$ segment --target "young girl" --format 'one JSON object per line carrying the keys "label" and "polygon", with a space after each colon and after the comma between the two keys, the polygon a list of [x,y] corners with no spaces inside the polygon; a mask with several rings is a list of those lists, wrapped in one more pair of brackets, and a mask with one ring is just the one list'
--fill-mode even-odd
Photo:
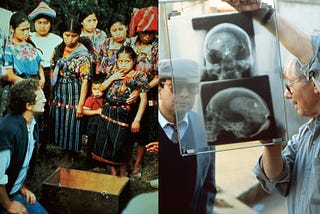
{"label": "young girl", "polygon": [[81,25],[74,19],[70,19],[61,25],[60,33],[62,31],[63,43],[56,47],[53,57],[53,70],[51,82],[53,86],[53,99],[51,103],[50,114],[52,122],[52,128],[54,132],[54,142],[64,150],[64,156],[60,163],[60,166],[69,167],[72,163],[72,154],[79,151],[82,137],[81,126],[82,121],[81,120],[83,108],[88,88],[88,81],[90,70],[90,60],[87,48],[83,44],[78,41],[81,33]]}
{"label": "young girl", "polygon": [[116,57],[117,53],[119,50],[123,45],[127,46],[131,45],[131,42],[129,38],[127,38],[127,32],[128,30],[126,20],[124,16],[120,14],[115,14],[109,19],[108,24],[108,29],[111,35],[111,37],[106,39],[103,49],[103,57],[100,65],[98,69],[99,73],[104,73],[104,74],[109,72],[114,68],[116,67]]}
{"label": "young girl", "polygon": [[[147,98],[146,93],[148,89],[148,83],[146,73],[134,69],[136,61],[136,54],[132,48],[128,46],[122,46],[117,54],[117,70],[112,71],[102,85],[101,89],[106,92],[106,102],[104,106],[98,126],[97,133],[96,143],[92,154],[94,159],[111,165],[111,175],[117,175],[116,166],[120,166],[120,176],[127,176],[126,168],[128,140],[127,136],[130,131],[135,133],[140,131],[140,122],[147,103]],[[132,112],[130,106],[125,102],[128,98],[133,90],[138,90],[140,94],[140,102],[137,112]]]}
{"label": "young girl", "polygon": [[88,117],[87,132],[88,137],[87,152],[87,165],[88,169],[92,167],[92,160],[91,153],[96,140],[96,135],[98,122],[100,118],[101,112],[102,114],[103,100],[103,92],[99,90],[103,81],[102,77],[97,76],[93,78],[91,85],[91,94],[86,100],[83,109],[83,114],[87,116]]}

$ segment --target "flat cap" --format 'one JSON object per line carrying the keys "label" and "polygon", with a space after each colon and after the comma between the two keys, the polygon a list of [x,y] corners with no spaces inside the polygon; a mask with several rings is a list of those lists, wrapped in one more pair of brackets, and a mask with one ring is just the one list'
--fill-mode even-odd
{"label": "flat cap", "polygon": [[159,63],[159,77],[164,79],[168,78],[172,78],[176,81],[183,81],[187,83],[196,83],[200,82],[200,71],[199,64],[193,60],[185,58],[171,58],[173,59],[168,59],[160,60]]}

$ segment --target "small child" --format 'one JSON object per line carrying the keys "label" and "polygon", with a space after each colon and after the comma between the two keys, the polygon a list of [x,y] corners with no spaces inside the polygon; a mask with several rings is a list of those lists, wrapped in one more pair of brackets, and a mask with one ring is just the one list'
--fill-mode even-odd
{"label": "small child", "polygon": [[103,93],[100,89],[103,79],[97,76],[93,79],[91,87],[91,95],[87,98],[83,107],[83,114],[87,116],[88,116],[87,135],[88,135],[87,154],[87,167],[90,168],[93,166],[91,154],[94,145],[96,140],[96,135],[98,123],[98,121],[102,112],[103,102]]}
{"label": "small child", "polygon": [[[112,175],[117,175],[116,167],[120,166],[120,176],[127,176],[126,167],[129,146],[128,143],[128,135],[130,131],[134,133],[138,132],[140,129],[140,122],[143,114],[146,107],[147,101],[148,81],[145,73],[134,69],[135,68],[137,56],[134,50],[129,46],[122,46],[117,53],[116,62],[117,68],[107,74],[108,78],[103,83],[101,89],[106,91],[105,95],[106,99],[98,125],[96,143],[92,155],[94,159],[103,163],[110,164]],[[134,89],[139,92],[140,100],[138,110],[135,112],[131,110],[131,106],[127,102],[127,100]]]}

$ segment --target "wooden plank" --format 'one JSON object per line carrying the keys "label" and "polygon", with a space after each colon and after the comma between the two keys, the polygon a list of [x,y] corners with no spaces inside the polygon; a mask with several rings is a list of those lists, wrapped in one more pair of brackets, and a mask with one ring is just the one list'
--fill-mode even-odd
{"label": "wooden plank", "polygon": [[85,171],[75,170],[70,170],[62,168],[60,170],[60,182],[61,186],[91,191],[98,192],[106,191],[108,194],[119,195],[123,189],[123,188],[129,179],[126,177],[120,177],[109,175],[98,173],[94,173]]}

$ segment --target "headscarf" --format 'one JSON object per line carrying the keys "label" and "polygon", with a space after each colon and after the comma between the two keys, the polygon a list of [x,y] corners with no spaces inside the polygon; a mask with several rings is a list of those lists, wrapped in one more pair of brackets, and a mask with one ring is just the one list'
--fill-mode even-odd
{"label": "headscarf", "polygon": [[41,2],[38,6],[38,7],[33,10],[28,16],[29,16],[29,20],[33,20],[34,19],[39,15],[43,15],[47,16],[51,18],[56,18],[56,14],[55,10],[54,10],[48,6],[45,2]]}
{"label": "headscarf", "polygon": [[158,8],[154,6],[151,6],[139,9],[138,8],[134,8],[132,13],[131,16],[130,27],[129,36],[131,37],[136,33],[146,31],[158,31]]}

